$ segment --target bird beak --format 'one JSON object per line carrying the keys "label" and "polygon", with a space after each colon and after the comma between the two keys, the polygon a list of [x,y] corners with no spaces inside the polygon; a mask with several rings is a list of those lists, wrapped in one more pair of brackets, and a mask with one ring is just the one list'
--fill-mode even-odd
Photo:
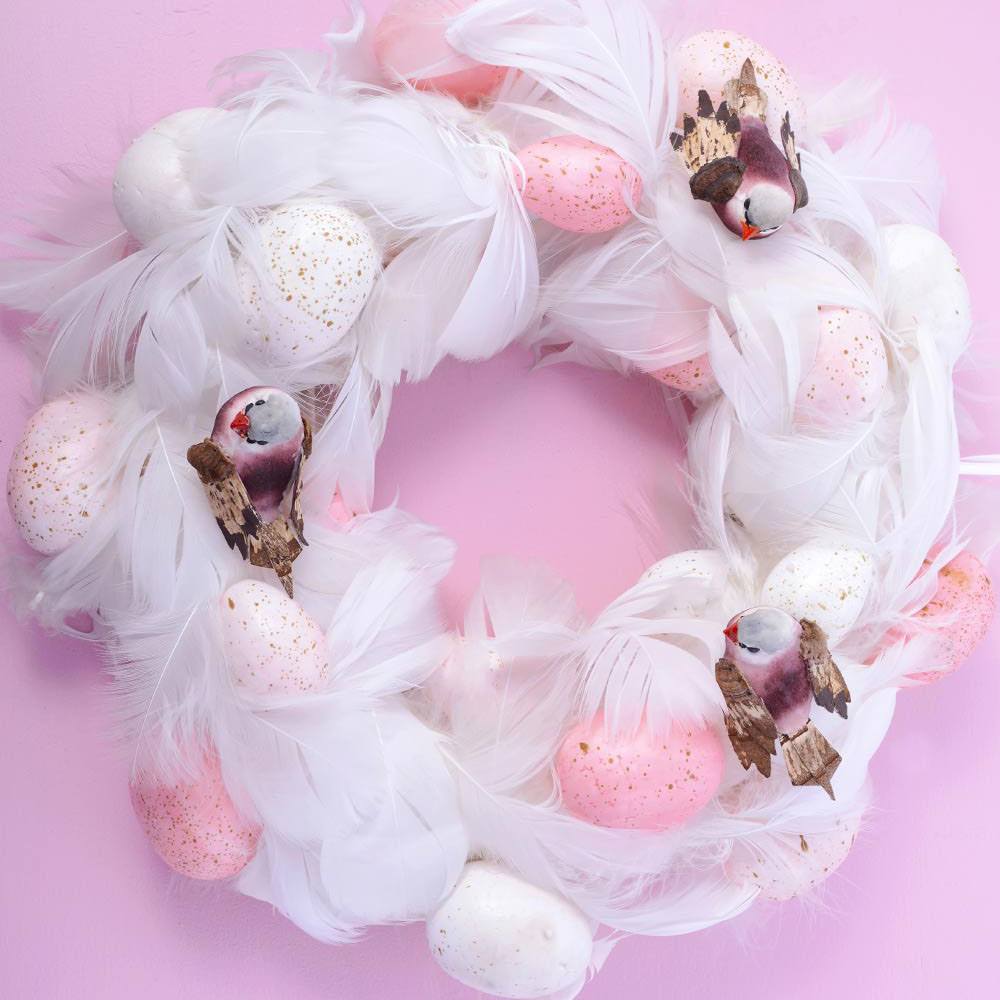
{"label": "bird beak", "polygon": [[730,641],[734,643],[738,643],[738,623],[734,620],[725,628],[724,633],[725,637]]}
{"label": "bird beak", "polygon": [[244,411],[239,411],[230,424],[231,429],[235,431],[240,437],[246,437],[250,427],[250,419]]}
{"label": "bird beak", "polygon": [[760,228],[749,224],[744,220],[742,223],[742,240],[746,241],[756,236],[760,232]]}

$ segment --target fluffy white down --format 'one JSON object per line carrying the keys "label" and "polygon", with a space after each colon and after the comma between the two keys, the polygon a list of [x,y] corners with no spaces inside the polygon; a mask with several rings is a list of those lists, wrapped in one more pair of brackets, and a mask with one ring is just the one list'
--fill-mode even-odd
{"label": "fluffy white down", "polygon": [[[460,926],[497,960],[488,976],[475,968],[472,944],[442,960],[463,981],[516,996],[573,995],[611,945],[589,947],[596,924],[620,933],[683,934],[740,914],[761,890],[728,858],[781,858],[798,835],[853,824],[868,800],[867,768],[891,721],[897,688],[920,669],[921,644],[883,641],[927,599],[937,570],[964,544],[950,520],[960,466],[950,369],[970,332],[967,293],[950,252],[934,231],[941,180],[919,131],[858,119],[860,102],[842,87],[822,98],[802,159],[811,201],[771,240],[745,245],[722,230],[710,208],[693,200],[667,140],[676,112],[676,74],[655,14],[638,0],[483,0],[449,24],[449,41],[472,58],[515,69],[498,104],[473,111],[437,94],[377,88],[360,11],[324,54],[263,52],[226,64],[232,76],[255,78],[219,113],[202,112],[190,143],[163,123],[123,158],[116,185],[74,191],[0,271],[0,302],[40,315],[33,329],[47,401],[88,384],[113,416],[94,478],[115,485],[99,518],[60,552],[36,560],[16,577],[21,605],[52,628],[88,608],[109,655],[122,723],[137,767],[169,777],[183,769],[192,742],[214,742],[233,801],[264,826],[259,853],[236,883],[324,941],[349,941],[367,925],[431,918],[429,933]],[[662,560],[591,622],[578,610],[570,587],[543,568],[500,560],[488,566],[459,635],[440,622],[436,592],[452,561],[453,543],[394,508],[370,514],[375,460],[397,381],[427,376],[444,356],[487,359],[521,335],[541,349],[574,341],[557,359],[645,372],[707,353],[720,389],[683,414],[699,549]],[[730,617],[766,600],[800,614],[843,586],[830,573],[847,559],[864,578],[828,615],[836,658],[852,690],[850,719],[824,718],[824,733],[843,755],[833,804],[820,792],[746,774],[731,759],[717,799],[685,826],[658,834],[594,827],[561,810],[552,757],[572,722],[601,714],[619,732],[695,717],[721,729],[722,701],[712,673]],[[295,564],[295,602],[326,639],[315,681],[266,702],[244,696],[227,671],[219,596],[244,580],[274,581],[229,551],[184,452],[210,430],[218,405],[242,387],[263,383],[295,393],[316,434],[302,494],[308,546]],[[347,207],[380,254],[330,357],[273,359],[247,347],[240,268],[265,273],[268,211],[304,200]],[[553,132],[576,133],[611,147],[641,170],[645,194],[634,221],[604,239],[533,230],[521,203],[510,149]],[[861,309],[877,318],[889,358],[888,388],[871,418],[821,435],[794,422],[798,384],[815,345],[800,342],[820,305]],[[499,882],[514,878],[569,929],[564,977],[556,976],[545,948],[516,953],[529,913],[516,906],[501,928],[458,910],[471,873]],[[834,152],[815,123],[853,124],[854,136]],[[340,528],[326,518],[335,489],[359,516]],[[281,324],[261,299],[254,324]],[[817,583],[806,594],[796,564]]]}

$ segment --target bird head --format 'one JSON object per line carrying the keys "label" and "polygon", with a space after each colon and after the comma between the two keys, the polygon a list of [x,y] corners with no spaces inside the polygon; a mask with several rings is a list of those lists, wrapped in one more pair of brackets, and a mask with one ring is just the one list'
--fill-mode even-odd
{"label": "bird head", "polygon": [[743,240],[762,239],[772,235],[790,219],[795,209],[795,198],[790,186],[777,184],[758,179],[752,180],[745,178],[735,195],[724,204],[716,207],[719,215],[726,227]]}
{"label": "bird head", "polygon": [[237,394],[224,404],[217,417],[213,435],[224,447],[256,450],[271,445],[280,445],[301,440],[303,431],[302,420],[298,405],[291,396],[279,389],[271,387],[254,387]]}
{"label": "bird head", "polygon": [[777,655],[798,648],[801,632],[801,626],[798,620],[783,610],[774,607],[762,606],[746,610],[733,617],[723,632],[727,641],[727,656],[743,665],[765,667]]}

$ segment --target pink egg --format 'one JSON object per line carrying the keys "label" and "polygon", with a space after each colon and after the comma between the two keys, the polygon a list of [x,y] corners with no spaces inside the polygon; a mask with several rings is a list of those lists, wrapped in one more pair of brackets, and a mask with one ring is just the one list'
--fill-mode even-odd
{"label": "pink egg", "polygon": [[708,354],[704,353],[695,358],[654,371],[650,373],[653,378],[672,388],[686,392],[694,392],[717,387],[717,383],[711,368]]}
{"label": "pink egg", "polygon": [[58,398],[44,405],[34,413],[13,453],[7,479],[8,505],[19,532],[31,547],[45,555],[57,554],[82,537],[105,506],[106,490],[100,481],[98,460],[108,444],[112,422],[110,404],[99,396],[77,393]]}
{"label": "pink egg", "polygon": [[495,92],[504,78],[505,68],[478,63],[453,49],[445,39],[447,21],[472,6],[477,0],[394,0],[375,30],[374,45],[376,58],[388,77],[403,77],[420,90],[434,90],[449,94],[466,103],[472,103]]}
{"label": "pink egg", "polygon": [[578,136],[563,135],[540,141],[522,150],[518,155],[525,172],[524,203],[537,215],[561,229],[578,233],[598,233],[610,231],[630,221],[633,217],[631,206],[637,205],[642,196],[642,183],[637,170],[611,150]]}
{"label": "pink egg", "polygon": [[705,88],[714,103],[718,104],[724,87],[729,80],[739,77],[744,61],[750,57],[755,67],[758,83],[768,98],[767,123],[774,138],[780,143],[780,121],[788,110],[793,129],[801,136],[807,130],[805,105],[798,87],[783,64],[762,45],[736,32],[726,29],[716,29],[701,32],[686,39],[677,49],[676,60],[679,82],[679,112],[693,115],[698,107],[698,91]]}
{"label": "pink egg", "polygon": [[981,561],[969,551],[963,551],[939,571],[938,587],[933,599],[915,615],[918,620],[936,626],[933,659],[940,669],[910,675],[912,679],[928,684],[954,671],[969,657],[988,631],[995,615],[997,602],[992,584]]}
{"label": "pink egg", "polygon": [[326,686],[329,672],[324,632],[297,602],[288,597],[281,588],[255,580],[244,580],[228,588],[220,601],[225,660],[236,687],[253,696],[288,696],[315,692]]}
{"label": "pink egg", "polygon": [[344,500],[339,487],[337,487],[335,491],[328,510],[329,515],[334,522],[341,525],[349,524],[357,514],[350,509]]}
{"label": "pink egg", "polygon": [[823,307],[819,310],[821,327],[816,357],[800,385],[795,411],[796,422],[818,426],[828,426],[844,420],[862,420],[871,415],[882,399],[888,380],[888,361],[879,327],[871,315],[856,309]]}
{"label": "pink egg", "polygon": [[761,897],[774,901],[785,901],[808,892],[828,878],[846,859],[856,838],[861,819],[860,814],[837,818],[830,830],[769,838],[766,850],[750,842],[737,842],[726,866],[727,875],[733,882],[759,888]]}
{"label": "pink egg", "polygon": [[237,874],[253,859],[261,833],[261,827],[239,814],[224,785],[217,756],[212,752],[205,757],[201,776],[196,780],[164,783],[144,775],[130,784],[130,794],[133,808],[154,850],[174,871],[195,879],[210,880],[226,878]]}
{"label": "pink egg", "polygon": [[600,717],[592,723],[577,725],[566,737],[556,757],[556,769],[562,791],[563,803],[570,813],[595,825],[616,828],[663,830],[679,826],[700,811],[714,797],[724,770],[724,750],[715,731],[701,723],[675,721],[666,738],[657,738],[645,727],[630,738],[611,737]]}

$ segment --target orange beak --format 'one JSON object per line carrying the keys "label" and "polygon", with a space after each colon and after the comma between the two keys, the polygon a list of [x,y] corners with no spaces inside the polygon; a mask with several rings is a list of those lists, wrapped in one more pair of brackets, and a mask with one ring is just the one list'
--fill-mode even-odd
{"label": "orange beak", "polygon": [[734,643],[738,643],[738,623],[734,620],[725,628],[724,633],[727,639]]}
{"label": "orange beak", "polygon": [[742,240],[745,241],[755,237],[760,231],[759,227],[751,225],[744,220],[742,223]]}
{"label": "orange beak", "polygon": [[239,411],[229,426],[240,436],[245,438],[250,428],[250,422],[249,418],[245,412]]}

